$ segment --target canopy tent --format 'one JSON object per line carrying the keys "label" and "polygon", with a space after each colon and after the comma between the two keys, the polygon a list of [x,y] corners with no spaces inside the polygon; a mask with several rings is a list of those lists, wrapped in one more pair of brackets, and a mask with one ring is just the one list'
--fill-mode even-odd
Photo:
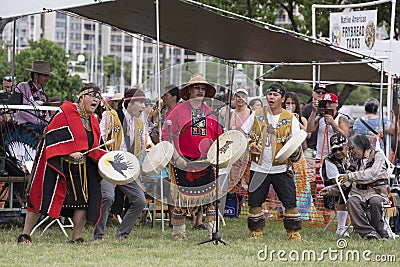
{"label": "canopy tent", "polygon": [[[230,61],[240,61],[266,64],[297,63],[313,64],[327,62],[332,62],[340,64],[331,71],[323,71],[324,75],[320,80],[325,80],[325,73],[331,74],[326,79],[330,81],[355,81],[355,76],[359,82],[371,82],[371,76],[380,76],[380,74],[372,75],[373,69],[368,64],[368,60],[362,64],[363,71],[359,71],[361,65],[343,65],[344,62],[360,62],[362,57],[319,42],[313,42],[281,29],[269,27],[263,28],[242,19],[228,17],[180,0],[170,0],[166,1],[159,1],[160,19],[160,41]],[[83,0],[42,0],[21,4],[22,0],[15,0],[0,11],[0,18],[8,18],[52,10],[61,9],[113,26],[128,32],[142,34],[157,39],[156,8],[153,0],[117,0],[113,1]],[[305,66],[301,68],[296,65],[294,74],[297,78],[289,77],[294,69],[290,68],[285,75],[279,76],[283,69],[281,69],[269,78],[311,80],[310,75],[311,67]],[[374,83],[381,80],[374,77]]]}
{"label": "canopy tent", "polygon": [[[95,4],[99,2],[98,0],[35,0],[31,1],[21,0],[12,0],[1,7],[0,12],[0,20],[14,18],[33,14],[37,14],[54,10],[57,10],[72,7]],[[102,2],[113,1],[111,0],[102,0]]]}
{"label": "canopy tent", "polygon": [[387,84],[388,77],[386,71],[383,77],[381,77],[381,71],[375,66],[366,62],[359,63],[355,62],[342,62],[331,64],[327,63],[309,64],[297,64],[283,63],[276,65],[264,74],[260,80],[266,81],[271,80],[278,81],[313,82],[313,65],[317,65],[317,80],[323,81],[326,83],[344,83],[375,86],[380,85],[382,81],[384,85]]}
{"label": "canopy tent", "polygon": [[[160,41],[227,60],[248,61],[265,63],[270,62],[276,63],[285,62],[310,62],[314,61],[325,62],[357,61],[361,59],[357,56],[334,49],[325,45],[300,39],[280,31],[263,28],[241,19],[230,18],[191,4],[177,0],[160,1]],[[78,7],[66,9],[70,12],[114,26],[128,32],[141,34],[156,39],[156,16],[154,0],[117,0],[113,2],[102,3],[95,5]]]}

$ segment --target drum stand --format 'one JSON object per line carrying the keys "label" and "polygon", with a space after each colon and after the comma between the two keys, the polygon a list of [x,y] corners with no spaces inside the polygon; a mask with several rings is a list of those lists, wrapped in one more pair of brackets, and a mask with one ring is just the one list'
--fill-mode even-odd
{"label": "drum stand", "polygon": [[197,244],[199,244],[199,245],[207,243],[212,242],[216,245],[220,243],[226,245],[228,244],[224,241],[223,241],[219,232],[219,193],[218,195],[219,189],[219,182],[217,178],[218,178],[219,168],[219,142],[218,131],[219,127],[216,127],[216,166],[215,175],[216,189],[215,210],[216,210],[215,215],[215,227],[216,231],[212,233],[212,238],[209,240],[203,241]]}

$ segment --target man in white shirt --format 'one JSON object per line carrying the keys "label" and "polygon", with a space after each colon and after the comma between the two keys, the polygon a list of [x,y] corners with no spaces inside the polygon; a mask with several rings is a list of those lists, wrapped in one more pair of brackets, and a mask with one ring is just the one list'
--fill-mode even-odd
{"label": "man in white shirt", "polygon": [[294,180],[288,173],[288,166],[299,159],[302,153],[300,147],[283,163],[277,163],[275,160],[276,154],[291,137],[300,131],[299,122],[293,114],[283,109],[282,105],[286,91],[283,85],[279,84],[272,84],[267,90],[267,94],[266,98],[268,106],[253,112],[241,128],[247,134],[253,134],[259,137],[259,145],[260,147],[259,156],[252,156],[251,175],[249,187],[249,207],[248,228],[252,233],[252,237],[258,239],[263,238],[263,229],[265,225],[265,216],[262,210],[262,204],[268,196],[269,188],[271,183],[285,209],[283,223],[290,240],[302,240],[300,233],[301,227],[301,219],[296,206],[296,193]]}
{"label": "man in white shirt", "polygon": [[[114,148],[117,150],[128,151],[136,156],[148,146],[151,142],[148,133],[147,125],[140,117],[145,107],[145,95],[143,91],[139,89],[130,89],[125,92],[122,104],[118,107],[117,111],[120,123],[122,126],[122,137],[119,142],[117,137],[116,143],[120,143],[119,147]],[[118,239],[126,239],[130,233],[142,211],[146,204],[144,192],[138,182],[134,181],[125,185],[118,185],[117,187],[128,199],[130,205],[126,211],[121,223],[115,236]],[[115,199],[114,185],[106,180],[102,180],[102,206],[102,216],[95,228],[94,240],[102,240],[104,236],[104,232],[110,208]],[[101,134],[105,141],[109,133],[103,131]],[[113,130],[117,128],[113,126],[109,127],[101,127],[102,130],[107,129]]]}

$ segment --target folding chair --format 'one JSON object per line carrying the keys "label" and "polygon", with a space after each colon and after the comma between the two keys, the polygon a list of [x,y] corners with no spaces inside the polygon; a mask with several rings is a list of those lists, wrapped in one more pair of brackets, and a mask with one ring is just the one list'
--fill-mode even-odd
{"label": "folding chair", "polygon": [[[73,228],[74,226],[73,222],[71,218],[60,217],[56,219],[50,218],[52,217],[47,216],[36,225],[32,230],[30,234],[31,235],[42,225],[49,219],[51,219],[50,223],[45,227],[40,235],[41,236],[45,233],[50,226],[57,222],[58,225],[66,237],[68,237],[68,235],[65,230],[65,228]],[[65,223],[65,220],[69,221],[68,222],[68,224]]]}

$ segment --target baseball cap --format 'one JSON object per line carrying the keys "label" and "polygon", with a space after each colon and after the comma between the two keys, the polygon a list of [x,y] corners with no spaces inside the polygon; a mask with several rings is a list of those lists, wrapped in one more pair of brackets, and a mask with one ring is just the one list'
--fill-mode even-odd
{"label": "baseball cap", "polygon": [[322,95],[321,101],[327,101],[331,102],[338,103],[338,99],[337,95],[336,95],[332,93],[324,93],[326,94]]}
{"label": "baseball cap", "polygon": [[244,93],[247,97],[248,95],[248,91],[247,90],[243,88],[240,88],[236,90],[235,93],[236,94],[240,92]]}
{"label": "baseball cap", "polygon": [[313,91],[316,91],[318,89],[322,89],[326,91],[328,91],[325,84],[317,83],[316,83],[313,89]]}
{"label": "baseball cap", "polygon": [[332,135],[330,139],[330,143],[331,149],[339,148],[347,144],[348,141],[347,138],[340,133],[335,133],[337,134]]}

